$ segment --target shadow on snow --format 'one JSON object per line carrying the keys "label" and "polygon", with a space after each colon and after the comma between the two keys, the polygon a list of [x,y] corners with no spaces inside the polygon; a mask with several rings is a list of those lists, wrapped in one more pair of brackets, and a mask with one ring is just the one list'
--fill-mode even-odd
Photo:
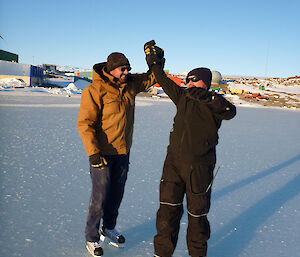
{"label": "shadow on snow", "polygon": [[[260,200],[251,207],[246,210],[237,217],[231,221],[223,228],[212,235],[211,242],[209,249],[209,255],[217,257],[217,256],[224,257],[239,256],[248,243],[253,237],[258,227],[262,224],[288,201],[300,193],[300,175],[298,175],[289,182],[279,189]],[[289,160],[262,172],[252,177],[230,186],[216,193],[215,199],[238,189],[252,182],[271,174],[300,160],[300,155],[297,155]]]}
{"label": "shadow on snow", "polygon": [[[300,191],[300,175],[296,175],[292,180],[282,187],[260,200],[237,217],[219,231],[212,235],[209,247],[209,255],[217,257],[224,257],[239,256],[248,243],[253,237],[257,228],[262,224],[282,206],[286,202],[296,196]],[[213,199],[217,199],[234,191],[238,190],[251,183],[274,173],[300,160],[300,155],[298,155],[282,163],[232,185],[230,185],[223,189],[215,193]],[[130,249],[135,247],[142,242],[151,240],[155,234],[155,219],[152,219],[144,223],[124,231],[124,235],[131,235],[126,242],[126,249]]]}

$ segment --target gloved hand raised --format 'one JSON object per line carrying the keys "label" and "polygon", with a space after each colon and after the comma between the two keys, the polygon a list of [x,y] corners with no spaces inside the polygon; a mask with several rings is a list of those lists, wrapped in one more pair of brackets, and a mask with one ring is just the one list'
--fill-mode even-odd
{"label": "gloved hand raised", "polygon": [[144,48],[144,52],[145,50],[146,55],[152,54],[157,55],[158,58],[162,59],[164,56],[164,50],[161,48],[157,46],[154,45],[156,44],[154,40],[152,40],[150,41],[146,43],[145,42]]}
{"label": "gloved hand raised", "polygon": [[89,156],[89,160],[92,167],[102,169],[104,169],[107,165],[108,164],[105,158],[104,157],[99,154],[101,153],[99,153]]}
{"label": "gloved hand raised", "polygon": [[160,47],[155,46],[155,42],[156,41],[152,40],[144,44],[144,51],[146,55],[146,61],[150,70],[154,64],[159,64],[162,66],[164,66],[165,61],[163,49],[159,48]]}

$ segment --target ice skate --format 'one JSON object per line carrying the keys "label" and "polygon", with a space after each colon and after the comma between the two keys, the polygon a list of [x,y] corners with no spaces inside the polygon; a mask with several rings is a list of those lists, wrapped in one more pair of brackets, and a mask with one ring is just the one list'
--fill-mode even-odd
{"label": "ice skate", "polygon": [[101,246],[98,242],[91,242],[87,241],[86,243],[86,247],[88,251],[91,255],[95,257],[98,256],[102,256],[103,254],[103,250]]}
{"label": "ice skate", "polygon": [[103,242],[108,243],[108,244],[118,248],[123,248],[125,245],[125,239],[123,235],[117,231],[118,230],[112,229],[110,230],[103,227],[101,229],[101,233],[100,240]]}

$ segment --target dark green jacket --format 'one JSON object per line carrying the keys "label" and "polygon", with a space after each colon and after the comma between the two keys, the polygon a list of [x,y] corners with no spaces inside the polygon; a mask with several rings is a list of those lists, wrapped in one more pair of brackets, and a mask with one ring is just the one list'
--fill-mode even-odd
{"label": "dark green jacket", "polygon": [[154,65],[152,69],[157,81],[176,106],[177,110],[174,120],[173,128],[170,134],[170,142],[168,148],[169,151],[177,155],[186,162],[191,163],[213,164],[216,160],[216,156],[215,147],[218,143],[218,129],[220,128],[222,120],[228,120],[233,118],[236,114],[236,107],[220,95],[216,94],[208,93],[204,99],[194,98],[187,93],[189,91],[179,86],[165,75],[160,65]]}

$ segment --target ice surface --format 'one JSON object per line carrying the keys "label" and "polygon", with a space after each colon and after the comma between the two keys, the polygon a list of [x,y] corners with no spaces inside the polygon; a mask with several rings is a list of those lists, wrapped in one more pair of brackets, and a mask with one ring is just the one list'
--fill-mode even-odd
{"label": "ice surface", "polygon": [[[0,136],[0,224],[1,228],[0,243],[0,256],[22,256],[26,257],[39,256],[89,256],[84,245],[84,227],[91,187],[88,169],[88,160],[76,128],[76,120],[81,97],[0,95],[0,117],[1,121]],[[239,107],[237,116],[231,121],[224,121],[220,131],[220,140],[217,150],[218,157],[217,165],[221,167],[213,186],[212,203],[209,219],[211,223],[212,234],[209,244],[208,256],[215,257],[249,256],[262,257],[270,256],[293,257],[300,256],[300,138],[299,134],[300,120],[300,112],[269,109],[243,108]],[[130,161],[130,170],[124,198],[120,210],[117,228],[123,232],[127,240],[126,248],[120,249],[104,246],[105,256],[153,256],[153,246],[152,241],[155,234],[155,217],[158,206],[158,186],[175,109],[170,101],[138,97],[136,101],[136,118],[133,144]],[[178,245],[174,257],[186,257],[185,231],[187,224],[186,212],[182,219]]]}

